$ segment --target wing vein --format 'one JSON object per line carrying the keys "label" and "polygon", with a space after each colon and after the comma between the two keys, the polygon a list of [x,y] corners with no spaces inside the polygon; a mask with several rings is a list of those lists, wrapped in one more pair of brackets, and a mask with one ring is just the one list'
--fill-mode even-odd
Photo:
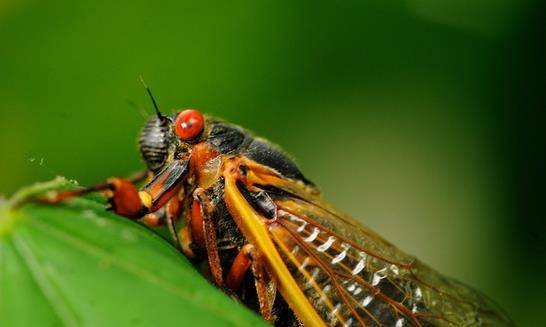
{"label": "wing vein", "polygon": [[[336,280],[333,271],[329,267],[325,265],[319,257],[311,250],[309,250],[308,246],[303,242],[301,242],[300,238],[295,235],[290,229],[283,225],[283,221],[279,221],[279,222],[289,234],[292,238],[301,248],[305,249],[306,253],[311,256],[320,267],[326,273],[345,303],[348,305],[354,317],[364,326],[367,326],[360,316],[356,311],[354,307],[347,298],[347,293],[344,288],[342,288]],[[373,320],[377,321],[373,315],[369,315]]]}
{"label": "wing vein", "polygon": [[[317,292],[321,297],[330,310],[334,311],[334,306],[328,298],[328,297],[318,285],[314,279],[305,268],[289,250],[279,237],[274,233],[272,233],[273,238],[277,244],[289,259],[297,268],[302,274],[305,278]],[[338,312],[335,312],[336,316],[345,324],[345,319],[340,316]]]}
{"label": "wing vein", "polygon": [[359,250],[364,252],[369,255],[382,261],[399,266],[401,268],[407,269],[411,269],[414,259],[412,259],[409,263],[405,263],[397,262],[388,258],[386,258],[363,248],[355,242],[340,235],[320,225],[315,223],[313,219],[310,218],[306,215],[292,211],[291,209],[280,206],[282,210],[290,214],[298,217],[302,219],[312,226],[319,228],[320,230],[339,238],[342,239],[353,247]]}

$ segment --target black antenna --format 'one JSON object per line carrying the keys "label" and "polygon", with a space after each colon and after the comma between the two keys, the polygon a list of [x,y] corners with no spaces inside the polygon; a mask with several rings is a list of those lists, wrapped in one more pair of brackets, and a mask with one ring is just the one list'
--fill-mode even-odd
{"label": "black antenna", "polygon": [[140,75],[140,80],[146,90],[148,95],[152,102],[155,109],[156,114],[159,119],[163,122],[163,121],[167,120],[167,117],[166,117],[161,113],[157,104],[152,94],[151,90],[148,86],[143,79],[142,75]]}

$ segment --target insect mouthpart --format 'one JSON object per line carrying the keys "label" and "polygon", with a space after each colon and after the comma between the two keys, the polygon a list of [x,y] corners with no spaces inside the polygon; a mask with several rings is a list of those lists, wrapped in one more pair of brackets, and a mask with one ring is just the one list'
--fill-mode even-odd
{"label": "insect mouthpart", "polygon": [[162,120],[157,117],[150,118],[140,133],[139,146],[142,157],[150,170],[155,172],[162,168],[163,165],[168,154],[169,138],[170,125],[168,120]]}

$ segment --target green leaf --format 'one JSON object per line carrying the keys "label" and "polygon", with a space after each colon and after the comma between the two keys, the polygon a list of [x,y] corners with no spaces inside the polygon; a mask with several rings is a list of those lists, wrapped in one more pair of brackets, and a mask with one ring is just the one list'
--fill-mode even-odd
{"label": "green leaf", "polygon": [[266,325],[260,317],[228,297],[208,283],[174,247],[151,231],[140,225],[106,211],[99,201],[80,198],[55,206],[24,203],[29,197],[52,188],[67,187],[72,184],[62,178],[48,183],[40,184],[22,190],[9,201],[0,205],[0,326],[201,326],[247,326]]}

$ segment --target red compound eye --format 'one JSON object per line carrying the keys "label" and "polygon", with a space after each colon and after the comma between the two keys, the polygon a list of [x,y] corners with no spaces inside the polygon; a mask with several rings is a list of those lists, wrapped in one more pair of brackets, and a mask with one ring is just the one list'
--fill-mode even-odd
{"label": "red compound eye", "polygon": [[178,137],[183,141],[190,141],[194,139],[201,134],[204,128],[204,118],[202,114],[198,111],[193,109],[188,109],[181,112],[177,117],[175,123],[175,131]]}

